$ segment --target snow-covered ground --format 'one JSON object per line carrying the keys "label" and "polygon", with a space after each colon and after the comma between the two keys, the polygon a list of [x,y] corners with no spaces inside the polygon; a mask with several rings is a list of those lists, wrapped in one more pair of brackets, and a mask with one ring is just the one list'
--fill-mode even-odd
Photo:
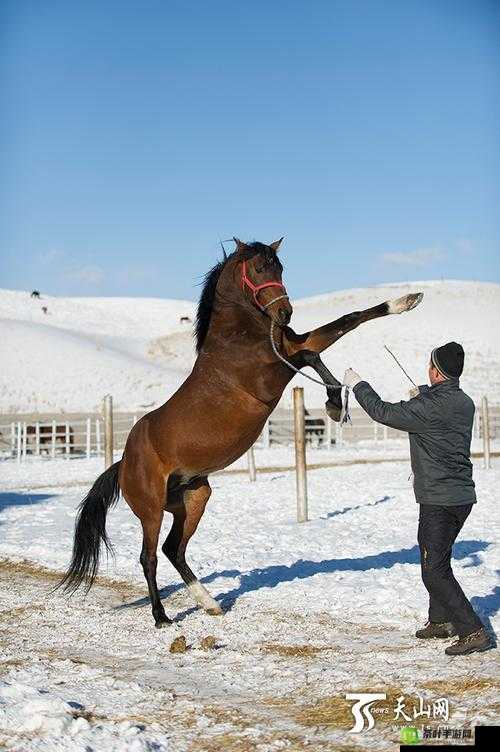
{"label": "snow-covered ground", "polygon": [[[429,720],[453,728],[498,722],[498,651],[452,659],[444,655],[444,642],[418,642],[412,633],[426,618],[426,594],[420,580],[416,532],[418,508],[412,497],[407,461],[342,465],[309,471],[309,523],[295,523],[293,471],[268,471],[251,484],[241,473],[212,476],[213,496],[188,552],[193,568],[224,608],[224,617],[210,617],[196,608],[168,562],[160,555],[158,576],[167,613],[175,620],[171,628],[155,631],[138,557],[141,543],[138,522],[122,500],[108,517],[108,529],[117,558],[102,565],[99,583],[86,598],[79,592],[71,600],[50,591],[55,574],[66,566],[70,553],[75,510],[97,468],[95,461],[0,463],[4,483],[0,496],[0,627],[2,659],[0,682],[0,744],[14,750],[155,752],[319,750],[393,750],[400,736],[395,726],[423,725],[427,717],[412,718],[422,696],[425,705],[443,698],[449,701],[450,721]],[[474,468],[479,500],[454,547],[454,571],[489,629],[499,630],[497,572],[499,565],[497,494],[500,466],[487,471],[478,462]],[[353,718],[345,693],[383,691],[388,698],[378,706],[374,730],[350,734]],[[173,640],[184,634],[189,650],[175,654],[168,651]],[[401,696],[410,721],[393,718]],[[213,635],[212,649],[203,649],[202,640]]]}
{"label": "snow-covered ground", "polygon": [[[179,323],[182,316],[194,320],[196,305],[188,301],[128,298],[69,298],[42,296],[41,300],[31,299],[28,292],[0,290],[0,336],[2,363],[0,378],[0,409],[4,412],[84,411],[97,409],[104,394],[112,392],[117,410],[137,410],[164,402],[188,374],[194,359],[191,324]],[[466,367],[462,382],[464,389],[477,401],[486,393],[494,405],[500,403],[500,354],[497,344],[496,322],[500,319],[500,284],[458,281],[431,281],[393,284],[336,292],[295,301],[292,325],[297,331],[304,331],[351,312],[418,290],[425,292],[423,303],[408,314],[387,317],[366,323],[340,340],[324,354],[325,363],[340,379],[346,367],[351,366],[372,382],[388,400],[407,396],[407,381],[383,348],[384,343],[394,350],[417,383],[426,382],[426,365],[431,348],[454,338],[463,344],[467,354]],[[307,407],[323,406],[325,390],[297,377],[293,383],[304,383]],[[283,400],[284,405],[290,405],[290,392],[288,388]]]}
{"label": "snow-covered ground", "polygon": [[[457,659],[445,657],[443,642],[420,643],[412,635],[426,617],[426,594],[420,580],[416,531],[418,510],[410,486],[407,441],[308,450],[310,522],[295,522],[295,484],[292,447],[256,451],[257,482],[247,481],[245,457],[210,480],[215,491],[188,552],[193,568],[224,608],[224,617],[210,617],[194,606],[176,573],[161,554],[158,575],[167,612],[175,621],[169,629],[155,631],[139,559],[141,543],[139,523],[122,500],[109,516],[108,529],[117,558],[103,564],[98,582],[85,599],[80,592],[70,599],[50,590],[69,561],[76,506],[102,468],[102,459],[28,458],[26,462],[0,461],[0,746],[19,752],[220,752],[241,752],[391,750],[397,747],[400,725],[420,725],[428,718],[411,716],[419,702],[449,701],[451,728],[469,728],[478,723],[498,723],[498,651]],[[164,402],[188,373],[194,358],[191,324],[180,324],[181,316],[194,320],[195,304],[171,300],[29,297],[28,293],[0,290],[0,412],[92,411],[110,391],[117,410],[140,410]],[[302,332],[349,312],[422,289],[425,301],[414,311],[364,324],[324,354],[327,365],[340,378],[346,366],[354,367],[390,400],[405,397],[408,385],[383,349],[384,342],[394,350],[417,382],[424,382],[429,349],[452,338],[462,342],[468,355],[462,385],[478,401],[483,394],[500,404],[500,354],[494,329],[500,313],[500,285],[446,281],[391,285],[333,293],[295,302],[292,325]],[[454,549],[456,575],[490,630],[500,628],[497,574],[499,567],[497,499],[499,464],[486,471],[478,460],[474,468],[479,500]],[[377,705],[376,728],[357,735],[349,732],[354,720],[346,693],[383,691],[388,697]],[[323,406],[325,390],[304,381],[307,407]],[[171,642],[184,635],[187,652],[170,653]],[[403,699],[409,720],[394,717],[399,697]],[[288,390],[282,404],[291,404]]]}

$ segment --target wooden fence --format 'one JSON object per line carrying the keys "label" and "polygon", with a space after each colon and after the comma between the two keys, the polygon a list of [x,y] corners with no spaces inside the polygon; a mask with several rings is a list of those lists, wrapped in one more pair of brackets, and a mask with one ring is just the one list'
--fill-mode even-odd
{"label": "wooden fence", "polygon": [[[62,457],[68,458],[103,456],[105,425],[103,414],[86,415],[76,414],[72,415],[35,415],[15,416],[0,425],[0,454],[5,457],[11,457],[21,461],[28,456]],[[322,409],[307,409],[304,419],[306,445],[331,450],[344,445],[350,445],[360,442],[372,442],[382,446],[391,440],[404,438],[405,433],[376,424],[361,408],[351,409],[352,423],[342,426],[330,420]],[[294,444],[294,411],[277,408],[267,422],[261,435],[255,445],[258,449]],[[116,452],[124,448],[129,431],[142,414],[113,412],[113,444]],[[500,406],[488,406],[490,440],[500,439]],[[483,439],[483,411],[477,406],[474,427],[474,439]]]}

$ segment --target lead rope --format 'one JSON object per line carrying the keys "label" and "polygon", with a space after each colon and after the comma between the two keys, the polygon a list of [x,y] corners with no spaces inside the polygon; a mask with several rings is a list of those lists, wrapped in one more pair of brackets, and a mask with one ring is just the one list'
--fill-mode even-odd
{"label": "lead rope", "polygon": [[271,318],[270,335],[270,340],[273,351],[277,358],[290,368],[291,370],[317,384],[333,389],[344,389],[344,393],[342,399],[342,408],[340,418],[340,423],[343,424],[348,422],[352,422],[350,417],[348,404],[349,398],[349,387],[345,385],[330,384],[315,378],[306,373],[302,373],[299,369],[294,366],[279,353],[274,338],[274,329],[275,323]]}

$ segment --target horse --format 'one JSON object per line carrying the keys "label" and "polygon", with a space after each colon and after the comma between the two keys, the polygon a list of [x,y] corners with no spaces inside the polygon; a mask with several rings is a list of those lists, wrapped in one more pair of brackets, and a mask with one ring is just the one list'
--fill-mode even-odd
{"label": "horse", "polygon": [[[80,505],[76,521],[72,559],[60,584],[71,593],[86,581],[88,591],[97,574],[101,544],[112,550],[105,528],[106,515],[121,494],[142,525],[143,541],[139,559],[147,583],[155,626],[161,628],[171,624],[159,596],[156,577],[158,541],[165,511],[173,516],[170,530],[162,546],[162,551],[180,575],[196,603],[210,615],[222,614],[220,605],[200,582],[186,561],[186,549],[197,528],[211,494],[209,475],[230,465],[253,445],[294,374],[274,353],[270,341],[270,326],[274,322],[274,341],[279,353],[296,369],[311,365],[323,379],[333,377],[321,361],[320,353],[364,322],[384,316],[410,310],[420,303],[423,293],[412,293],[361,311],[350,313],[310,331],[298,335],[289,325],[293,310],[282,280],[283,267],[277,253],[283,238],[268,245],[259,242],[247,243],[235,238],[236,248],[206,274],[198,306],[195,327],[197,357],[190,375],[163,405],[142,417],[131,430],[121,459],[108,468],[96,481]],[[329,388],[329,414],[337,421],[340,417],[341,407],[340,390]]]}

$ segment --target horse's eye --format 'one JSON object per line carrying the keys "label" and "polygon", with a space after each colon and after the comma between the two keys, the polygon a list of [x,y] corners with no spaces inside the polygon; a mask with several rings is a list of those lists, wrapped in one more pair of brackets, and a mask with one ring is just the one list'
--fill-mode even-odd
{"label": "horse's eye", "polygon": [[265,270],[274,266],[274,262],[273,259],[264,259],[262,265],[259,267],[255,266],[255,271],[258,273],[265,271]]}

